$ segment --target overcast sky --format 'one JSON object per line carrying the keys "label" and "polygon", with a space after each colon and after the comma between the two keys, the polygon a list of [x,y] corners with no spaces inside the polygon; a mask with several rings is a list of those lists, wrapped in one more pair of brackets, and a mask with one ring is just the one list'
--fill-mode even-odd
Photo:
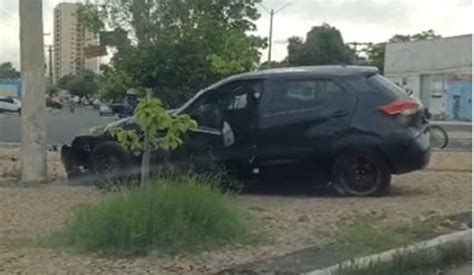
{"label": "overcast sky", "polygon": [[[296,35],[304,37],[311,27],[326,22],[338,28],[342,33],[345,42],[357,41],[362,42],[378,42],[385,41],[395,34],[413,34],[423,30],[432,29],[443,36],[451,36],[472,33],[472,26],[474,26],[471,0],[334,0],[264,0],[263,5],[268,9],[278,9],[288,3],[292,4],[275,16],[274,27],[274,43],[273,56],[275,60],[282,60],[286,55],[286,38]],[[19,43],[18,0],[0,0],[0,62],[11,61],[18,67],[19,61]],[[74,0],[43,0],[44,24],[45,33],[52,33],[53,19],[53,8],[60,2],[78,2]],[[260,8],[262,16],[257,23],[259,35],[267,37],[269,28],[269,16],[264,9]],[[45,44],[51,44],[53,36],[45,38]],[[267,53],[263,52],[264,60]]]}

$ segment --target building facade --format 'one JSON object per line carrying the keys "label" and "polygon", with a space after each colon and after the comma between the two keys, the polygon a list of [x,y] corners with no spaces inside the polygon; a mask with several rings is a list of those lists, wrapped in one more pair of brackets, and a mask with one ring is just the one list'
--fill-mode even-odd
{"label": "building facade", "polygon": [[392,43],[386,45],[384,72],[385,76],[407,89],[413,91],[413,96],[419,98],[436,119],[457,120],[471,120],[472,90],[472,35],[463,35],[459,36],[412,42]]}
{"label": "building facade", "polygon": [[78,16],[79,4],[75,3],[59,3],[54,10],[54,47],[53,78],[54,84],[63,76],[71,74],[75,74],[84,69],[93,71],[99,73],[99,58],[92,58],[86,59],[84,52],[84,47],[91,45],[96,45],[100,42],[97,36],[85,30],[84,24],[78,21]]}

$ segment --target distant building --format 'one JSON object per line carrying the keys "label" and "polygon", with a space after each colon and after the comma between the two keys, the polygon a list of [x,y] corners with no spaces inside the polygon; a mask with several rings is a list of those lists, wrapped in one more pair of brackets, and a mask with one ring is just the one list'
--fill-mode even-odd
{"label": "distant building", "polygon": [[53,79],[54,83],[64,76],[70,74],[76,74],[78,71],[86,69],[99,73],[99,61],[98,57],[86,59],[84,52],[84,47],[91,45],[98,45],[99,41],[97,35],[86,31],[84,25],[78,19],[78,14],[79,4],[75,3],[59,3],[54,10],[54,51],[53,74]]}
{"label": "distant building", "polygon": [[407,89],[413,91],[413,95],[421,100],[423,104],[437,119],[460,120],[471,120],[472,92],[472,35],[466,35],[421,41],[386,44],[384,75]]}
{"label": "distant building", "polygon": [[22,81],[20,80],[0,80],[0,97],[15,97],[21,100],[22,96]]}

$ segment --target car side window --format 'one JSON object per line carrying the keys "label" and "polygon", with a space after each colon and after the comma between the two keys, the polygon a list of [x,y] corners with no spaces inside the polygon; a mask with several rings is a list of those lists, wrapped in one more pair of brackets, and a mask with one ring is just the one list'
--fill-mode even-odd
{"label": "car side window", "polygon": [[269,103],[269,107],[267,108],[266,113],[274,114],[275,113],[304,110],[320,107],[331,103],[331,98],[335,97],[344,96],[344,92],[342,88],[332,80],[290,80],[279,82],[272,84]]}
{"label": "car side window", "polygon": [[191,117],[193,119],[197,122],[200,127],[203,127],[215,129],[219,129],[222,118],[221,113],[219,109],[218,100],[216,91],[209,91],[201,96],[194,104],[190,106],[188,113]]}
{"label": "car side window", "polygon": [[235,118],[232,114],[242,112],[254,110],[260,99],[263,91],[263,82],[260,80],[238,80],[236,81],[230,82],[216,88],[205,93],[193,102],[185,112],[198,122],[198,126],[216,129],[220,129],[224,120],[231,120],[235,125]]}
{"label": "car side window", "polygon": [[223,95],[223,100],[226,101],[226,110],[240,110],[248,108],[250,103],[258,102],[262,94],[263,88],[263,84],[261,80],[243,80],[231,83],[225,85],[219,89]]}

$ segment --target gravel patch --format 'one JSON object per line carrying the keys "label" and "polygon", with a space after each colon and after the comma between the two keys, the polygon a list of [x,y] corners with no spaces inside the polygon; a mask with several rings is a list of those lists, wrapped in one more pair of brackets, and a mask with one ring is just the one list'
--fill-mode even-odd
{"label": "gravel patch", "polygon": [[[319,244],[324,241],[325,232],[336,230],[342,221],[352,218],[357,215],[369,215],[379,224],[397,224],[428,216],[439,215],[449,215],[471,210],[471,175],[470,171],[471,163],[470,153],[434,153],[430,170],[394,177],[392,196],[379,198],[343,198],[325,194],[318,195],[252,194],[241,195],[235,198],[236,202],[250,211],[256,217],[268,240],[255,246],[235,247],[224,247],[216,251],[205,251],[196,255],[181,255],[173,258],[154,255],[142,258],[131,258],[121,259],[79,254],[64,250],[55,250],[19,244],[15,239],[45,236],[61,229],[71,218],[74,209],[82,205],[98,199],[103,195],[92,187],[82,186],[69,186],[63,183],[64,172],[61,167],[58,154],[54,152],[49,154],[51,174],[56,179],[55,183],[27,188],[18,188],[13,179],[0,176],[0,207],[0,273],[47,274],[100,274],[207,274],[237,264],[274,257],[307,247]],[[0,168],[5,169],[6,165],[19,165],[19,161],[15,157],[15,150],[8,150],[0,155]]]}

